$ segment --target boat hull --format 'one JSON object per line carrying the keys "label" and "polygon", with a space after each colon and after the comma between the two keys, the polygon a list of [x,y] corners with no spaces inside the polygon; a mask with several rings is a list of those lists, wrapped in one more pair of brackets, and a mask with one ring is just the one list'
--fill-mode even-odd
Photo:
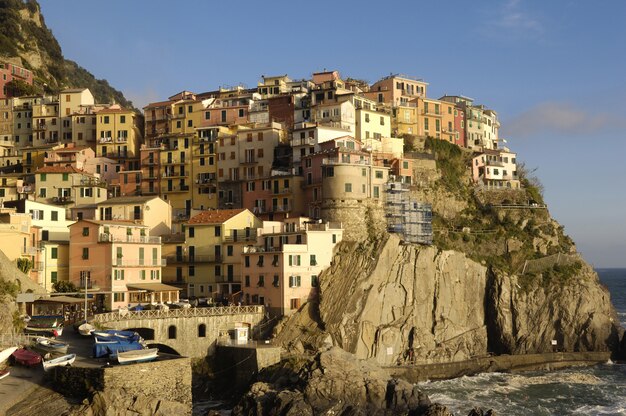
{"label": "boat hull", "polygon": [[32,351],[24,349],[18,349],[11,356],[15,363],[25,366],[30,367],[36,366],[41,363],[42,357],[38,354]]}
{"label": "boat hull", "polygon": [[117,359],[120,364],[128,364],[133,363],[146,362],[151,361],[156,359],[158,355],[158,348],[152,348],[150,349],[137,350],[122,352],[117,353]]}
{"label": "boat hull", "polygon": [[44,371],[48,371],[53,368],[59,366],[71,366],[74,362],[76,358],[76,354],[69,354],[54,359],[42,362]]}
{"label": "boat hull", "polygon": [[16,347],[10,347],[0,352],[0,364],[7,360],[18,348]]}

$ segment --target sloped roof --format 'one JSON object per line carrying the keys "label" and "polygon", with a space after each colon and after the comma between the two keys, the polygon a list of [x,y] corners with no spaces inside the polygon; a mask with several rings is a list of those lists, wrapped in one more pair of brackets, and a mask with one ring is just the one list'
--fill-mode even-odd
{"label": "sloped roof", "polygon": [[35,173],[78,173],[93,176],[92,174],[83,170],[77,168],[73,166],[46,166],[37,170]]}
{"label": "sloped roof", "polygon": [[124,205],[138,203],[143,203],[155,199],[161,199],[157,196],[124,196],[118,197],[110,198],[104,201],[102,201],[97,204],[98,206],[103,205]]}
{"label": "sloped roof", "polygon": [[189,220],[187,224],[213,224],[222,223],[247,210],[245,209],[232,209],[228,210],[214,210],[204,211],[196,215]]}

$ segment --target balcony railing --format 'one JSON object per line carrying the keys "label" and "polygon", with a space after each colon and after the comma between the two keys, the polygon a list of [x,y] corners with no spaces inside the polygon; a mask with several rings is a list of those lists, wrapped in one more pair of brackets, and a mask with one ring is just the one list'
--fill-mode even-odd
{"label": "balcony railing", "polygon": [[35,247],[22,247],[21,254],[24,255],[33,256],[37,254],[37,248]]}
{"label": "balcony railing", "polygon": [[223,257],[220,255],[193,255],[184,254],[180,255],[171,255],[166,257],[167,262],[170,264],[182,263],[186,264],[203,263],[220,263]]}
{"label": "balcony railing", "polygon": [[164,267],[168,264],[166,258],[158,259],[135,259],[117,258],[113,258],[112,263],[113,267]]}
{"label": "balcony railing", "polygon": [[260,305],[253,305],[251,306],[238,306],[195,308],[171,309],[167,311],[159,310],[125,311],[123,313],[117,312],[113,312],[95,315],[93,321],[104,324],[111,322],[140,319],[167,319],[185,317],[221,316],[226,315],[258,314],[262,316],[264,312],[264,306]]}
{"label": "balcony railing", "polygon": [[112,137],[101,137],[98,139],[98,143],[111,143],[112,141]]}
{"label": "balcony railing", "polygon": [[183,185],[181,186],[174,186],[162,188],[162,192],[185,192],[189,191],[189,185]]}
{"label": "balcony railing", "polygon": [[61,196],[59,197],[53,197],[52,199],[52,203],[55,204],[60,205],[73,203],[74,202],[71,196]]}
{"label": "balcony railing", "polygon": [[126,243],[132,243],[155,244],[161,244],[161,237],[155,236],[142,236],[138,237],[134,236],[120,236],[104,233],[100,233],[98,240],[100,242],[106,242],[111,243],[115,242]]}

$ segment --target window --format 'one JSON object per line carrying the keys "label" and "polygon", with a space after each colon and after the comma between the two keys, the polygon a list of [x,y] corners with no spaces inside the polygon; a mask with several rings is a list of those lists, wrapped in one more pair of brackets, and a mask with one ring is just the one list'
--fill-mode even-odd
{"label": "window", "polygon": [[140,275],[140,279],[142,280],[146,280],[146,270],[141,270]]}
{"label": "window", "polygon": [[301,285],[301,276],[293,276],[293,275],[289,277],[289,287],[300,287]]}
{"label": "window", "polygon": [[258,285],[256,286],[260,287],[264,287],[264,276],[262,275],[261,274],[258,278]]}
{"label": "window", "polygon": [[188,271],[188,275],[191,277],[195,276],[195,266],[189,266]]}
{"label": "window", "polygon": [[208,111],[206,111],[205,114],[205,120],[210,120],[211,118],[211,113]]}
{"label": "window", "polygon": [[311,287],[318,287],[319,282],[318,280],[318,276],[316,275],[311,275]]}
{"label": "window", "polygon": [[280,285],[279,281],[279,277],[278,275],[274,275],[273,279],[273,283],[272,283],[274,287],[279,287]]}
{"label": "window", "polygon": [[332,234],[332,242],[334,245],[337,241],[337,237],[336,234]]}
{"label": "window", "polygon": [[41,174],[40,175],[40,181],[45,182],[47,178],[47,174],[43,173]]}
{"label": "window", "polygon": [[89,236],[89,227],[83,227],[82,234],[84,236]]}
{"label": "window", "polygon": [[45,188],[40,188],[39,195],[39,197],[44,198],[48,197],[47,196],[47,189]]}
{"label": "window", "polygon": [[238,117],[244,117],[244,109],[239,109],[238,112]]}
{"label": "window", "polygon": [[345,183],[345,192],[348,193],[352,192],[352,184],[350,183]]}
{"label": "window", "polygon": [[113,299],[114,297],[114,302],[125,302],[125,293],[114,293]]}
{"label": "window", "polygon": [[193,127],[193,122],[192,120],[188,120],[187,123],[187,127]]}
{"label": "window", "polygon": [[109,124],[109,116],[104,116],[103,119],[103,123],[105,124]]}
{"label": "window", "polygon": [[188,227],[188,234],[190,238],[196,237],[195,236],[195,228],[193,227]]}
{"label": "window", "polygon": [[367,174],[367,172],[366,168],[362,168],[362,175],[364,178]]}
{"label": "window", "polygon": [[313,266],[317,265],[316,256],[317,255],[311,254],[310,257],[310,265]]}
{"label": "window", "polygon": [[85,247],[82,252],[82,259],[89,259],[89,248]]}
{"label": "window", "polygon": [[380,196],[379,186],[374,186],[373,191],[373,197],[375,198],[379,198]]}
{"label": "window", "polygon": [[124,280],[124,270],[116,270],[118,269],[114,270],[114,280]]}
{"label": "window", "polygon": [[379,170],[376,170],[375,173],[375,177],[378,179],[382,179],[383,177],[383,171]]}
{"label": "window", "polygon": [[264,256],[262,255],[261,254],[258,258],[257,266],[262,267],[263,267],[264,263]]}
{"label": "window", "polygon": [[125,123],[126,121],[126,117],[125,115],[121,115],[120,118],[120,123]]}
{"label": "window", "polygon": [[233,256],[234,248],[232,245],[228,245],[227,248],[227,256]]}
{"label": "window", "polygon": [[244,283],[245,287],[250,287],[250,276],[248,275],[247,274],[244,278]]}
{"label": "window", "polygon": [[198,327],[198,337],[204,338],[205,336],[206,338],[206,325],[204,324],[200,324]]}
{"label": "window", "polygon": [[58,257],[58,248],[54,247],[52,247],[51,250],[51,259],[57,259]]}
{"label": "window", "polygon": [[56,271],[52,271],[51,274],[51,282],[52,284],[56,283],[58,278],[57,277],[57,273]]}
{"label": "window", "polygon": [[244,259],[244,266],[246,267],[250,267],[250,258],[249,256],[245,256]]}
{"label": "window", "polygon": [[168,339],[176,339],[177,335],[177,330],[176,326],[172,325],[171,324],[168,328]]}
{"label": "window", "polygon": [[219,226],[215,226],[214,229],[214,236],[221,236],[221,227]]}
{"label": "window", "polygon": [[300,255],[289,255],[289,265],[292,266],[300,266],[301,264],[301,259]]}

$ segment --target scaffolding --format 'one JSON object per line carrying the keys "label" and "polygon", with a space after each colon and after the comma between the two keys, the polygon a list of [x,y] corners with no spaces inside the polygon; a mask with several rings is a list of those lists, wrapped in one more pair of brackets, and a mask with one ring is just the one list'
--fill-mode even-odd
{"label": "scaffolding", "polygon": [[388,230],[391,233],[396,233],[401,235],[403,240],[410,243],[428,244],[432,244],[433,235],[432,226],[432,206],[429,204],[421,203],[411,198],[410,199],[408,185],[398,182],[388,182],[385,186],[385,196],[386,194],[385,208]]}

